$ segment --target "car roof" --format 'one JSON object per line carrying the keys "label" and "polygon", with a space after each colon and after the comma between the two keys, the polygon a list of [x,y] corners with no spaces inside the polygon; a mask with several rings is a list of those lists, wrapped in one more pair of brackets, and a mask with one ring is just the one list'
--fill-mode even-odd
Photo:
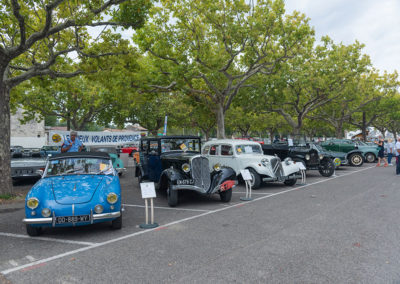
{"label": "car roof", "polygon": [[145,137],[140,139],[143,140],[153,140],[170,139],[201,139],[199,138],[201,137],[192,135],[182,136],[176,135],[174,136],[167,136],[149,137]]}
{"label": "car roof", "polygon": [[65,152],[67,153],[63,153],[52,155],[53,156],[49,157],[49,160],[54,160],[62,158],[73,158],[84,157],[95,158],[110,159],[110,156],[107,154],[109,153],[101,152]]}
{"label": "car roof", "polygon": [[212,140],[205,143],[204,144],[204,145],[215,144],[231,144],[236,146],[237,145],[260,145],[261,147],[261,144],[257,142],[248,140],[232,139],[221,139],[219,140]]}

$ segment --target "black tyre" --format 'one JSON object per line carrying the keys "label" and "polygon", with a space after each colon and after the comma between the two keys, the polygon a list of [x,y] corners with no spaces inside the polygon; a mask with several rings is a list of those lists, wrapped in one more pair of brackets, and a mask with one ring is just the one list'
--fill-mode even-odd
{"label": "black tyre", "polygon": [[118,174],[120,178],[122,176],[122,172],[120,172]]}
{"label": "black tyre", "polygon": [[355,166],[357,167],[362,166],[362,165],[364,161],[364,160],[362,155],[358,153],[353,153],[355,154],[351,154],[349,158],[349,162],[351,166]]}
{"label": "black tyre", "polygon": [[371,163],[375,162],[376,158],[375,154],[371,153],[367,153],[365,156],[365,158],[366,162]]}
{"label": "black tyre", "polygon": [[140,169],[139,168],[137,175],[138,183],[140,184],[143,180],[142,174]]}
{"label": "black tyre", "polygon": [[111,228],[117,230],[117,229],[121,229],[122,227],[122,212],[121,210],[121,215],[115,219],[111,222]]}
{"label": "black tyre", "polygon": [[285,180],[284,183],[285,185],[290,186],[294,186],[296,184],[297,180],[298,179],[291,179],[289,180]]}
{"label": "black tyre", "polygon": [[321,163],[318,170],[319,170],[320,174],[325,177],[329,177],[332,176],[335,170],[335,165],[333,161],[331,160],[324,160],[326,161],[321,161]]}
{"label": "black tyre", "polygon": [[261,178],[260,176],[254,169],[250,168],[249,171],[252,178],[251,183],[252,189],[256,189],[260,188],[261,182]]}
{"label": "black tyre", "polygon": [[28,224],[26,224],[26,230],[28,235],[31,236],[38,236],[40,235],[42,231],[41,227],[34,227]]}
{"label": "black tyre", "polygon": [[230,202],[232,195],[232,187],[231,189],[224,191],[223,191],[219,193],[221,201],[224,202]]}
{"label": "black tyre", "polygon": [[167,195],[168,205],[171,207],[176,207],[178,203],[178,191],[176,190],[172,190],[170,184],[167,189]]}

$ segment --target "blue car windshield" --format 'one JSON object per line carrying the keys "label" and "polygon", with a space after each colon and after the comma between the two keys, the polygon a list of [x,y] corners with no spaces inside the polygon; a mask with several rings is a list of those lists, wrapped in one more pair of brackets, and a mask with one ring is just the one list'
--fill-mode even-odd
{"label": "blue car windshield", "polygon": [[70,175],[71,174],[113,174],[113,170],[111,160],[98,158],[78,157],[80,158],[66,158],[54,160],[50,160],[48,163],[47,169],[44,176]]}

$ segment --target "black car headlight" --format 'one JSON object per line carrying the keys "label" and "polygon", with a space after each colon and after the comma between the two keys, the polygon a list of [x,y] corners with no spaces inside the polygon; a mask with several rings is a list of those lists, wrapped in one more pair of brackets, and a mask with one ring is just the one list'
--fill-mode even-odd
{"label": "black car headlight", "polygon": [[182,166],[182,170],[186,173],[188,173],[190,170],[190,165],[188,163],[184,163]]}
{"label": "black car headlight", "polygon": [[320,153],[319,158],[321,161],[324,157],[324,155],[322,154],[321,155]]}
{"label": "black car headlight", "polygon": [[310,160],[310,158],[311,158],[309,154],[306,154],[305,157],[306,160]]}
{"label": "black car headlight", "polygon": [[220,171],[221,169],[221,165],[218,163],[214,165],[213,168],[215,171]]}

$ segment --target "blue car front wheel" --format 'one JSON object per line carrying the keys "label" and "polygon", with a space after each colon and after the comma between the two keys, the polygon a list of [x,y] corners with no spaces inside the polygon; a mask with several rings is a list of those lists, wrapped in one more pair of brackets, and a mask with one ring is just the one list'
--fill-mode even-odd
{"label": "blue car front wheel", "polygon": [[30,236],[39,236],[41,234],[42,230],[42,228],[40,227],[34,227],[28,224],[26,226],[27,234]]}

